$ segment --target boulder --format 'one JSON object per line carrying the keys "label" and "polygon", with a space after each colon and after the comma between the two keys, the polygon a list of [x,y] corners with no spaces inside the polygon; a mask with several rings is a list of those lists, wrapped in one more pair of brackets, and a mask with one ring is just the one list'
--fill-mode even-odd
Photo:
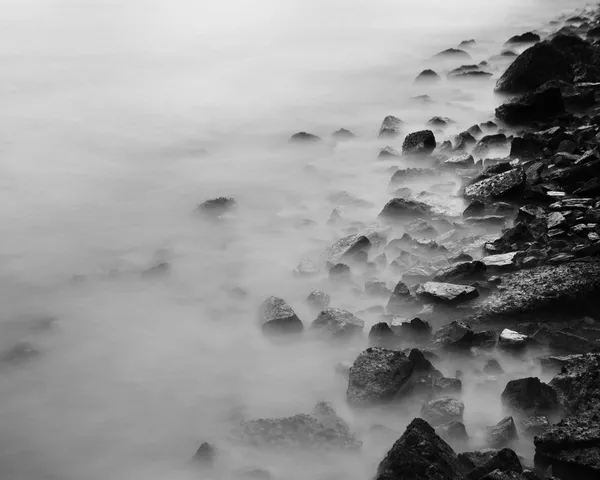
{"label": "boulder", "polygon": [[404,122],[398,118],[390,115],[385,117],[380,128],[379,135],[380,138],[393,138],[399,135],[401,131]]}
{"label": "boulder", "polygon": [[[530,159],[538,158],[543,156],[544,148],[546,147],[545,143],[536,137],[531,135],[525,135],[522,137],[515,137],[512,141],[509,155],[511,158]],[[534,172],[526,172],[528,180]],[[544,163],[540,163],[538,168],[543,167]]]}
{"label": "boulder", "polygon": [[498,174],[468,186],[465,190],[465,197],[469,199],[493,199],[517,197],[522,193],[525,185],[525,177],[522,169],[515,168],[506,172]]}
{"label": "boulder", "polygon": [[508,448],[504,448],[500,450],[490,452],[489,456],[485,461],[468,472],[467,477],[470,480],[477,480],[496,470],[503,472],[512,472],[521,473],[523,470],[521,463],[516,453],[512,450]]}
{"label": "boulder", "polygon": [[518,255],[522,254],[522,252],[517,251],[515,252],[509,252],[501,254],[491,255],[482,258],[480,261],[485,265],[488,272],[499,272],[512,270],[516,268],[516,259]]}
{"label": "boulder", "polygon": [[512,443],[518,439],[517,430],[513,418],[509,416],[510,417],[506,417],[494,426],[489,428],[486,435],[486,440],[489,446],[493,448],[502,448]]}
{"label": "boulder", "polygon": [[483,368],[484,373],[495,376],[496,375],[500,375],[504,374],[504,371],[501,366],[497,359],[493,358],[487,361]]}
{"label": "boulder", "polygon": [[419,218],[425,219],[431,217],[431,207],[424,203],[419,201],[401,198],[394,198],[385,205],[379,216],[389,221],[394,221]]}
{"label": "boulder", "polygon": [[308,296],[306,300],[307,305],[312,309],[319,312],[327,308],[330,304],[331,300],[330,296],[323,292],[317,290],[313,290]]}
{"label": "boulder", "polygon": [[399,158],[401,157],[401,153],[393,147],[387,146],[380,150],[378,157],[380,159],[390,159]]}
{"label": "boulder", "polygon": [[464,405],[463,403],[451,397],[446,396],[430,401],[423,405],[421,412],[421,417],[434,427],[453,421],[463,422]]}
{"label": "boulder", "polygon": [[471,59],[471,57],[468,53],[463,50],[452,48],[445,50],[434,55],[434,58],[442,58],[461,59],[465,60],[467,59]]}
{"label": "boulder", "polygon": [[395,347],[398,343],[398,339],[390,327],[386,322],[380,322],[372,326],[368,336],[370,346],[380,347],[387,348],[391,348]]}
{"label": "boulder", "polygon": [[465,426],[462,422],[456,421],[451,421],[438,426],[435,429],[436,434],[442,438],[445,441],[451,444],[463,444],[467,443],[469,439]]}
{"label": "boulder", "polygon": [[396,171],[393,175],[390,181],[390,187],[397,187],[403,185],[407,183],[436,177],[440,175],[440,172],[430,168],[404,168]]}
{"label": "boulder", "polygon": [[571,355],[566,357],[557,357],[561,365],[560,373],[553,378],[550,384],[558,393],[566,410],[574,414],[586,411],[598,410],[600,405],[600,354]]}
{"label": "boulder", "polygon": [[521,430],[526,437],[532,438],[539,435],[543,434],[550,426],[550,424],[547,417],[543,415],[533,415],[528,417],[521,422]]}
{"label": "boulder", "polygon": [[437,272],[433,279],[434,281],[441,282],[463,283],[466,282],[468,283],[481,278],[484,276],[486,269],[486,265],[479,261],[466,262],[456,263]]}
{"label": "boulder", "polygon": [[394,322],[392,322],[392,329],[398,334],[402,341],[419,344],[426,343],[430,338],[432,329],[429,323],[418,318],[415,318],[409,321],[401,321],[398,326],[394,326]]}
{"label": "boulder", "polygon": [[449,283],[437,282],[427,282],[420,286],[416,293],[419,296],[429,301],[439,303],[456,304],[468,301],[476,298],[479,294],[475,288],[465,285],[458,285]]}
{"label": "boulder", "polygon": [[310,259],[306,259],[306,258],[301,260],[297,267],[293,270],[293,274],[297,276],[313,276],[319,274],[319,269]]}
{"label": "boulder", "polygon": [[350,370],[348,387],[346,392],[348,402],[351,406],[358,407],[389,403],[395,400],[396,396],[409,379],[413,371],[413,364],[404,353],[380,348],[372,347],[364,351],[358,356]]}
{"label": "boulder", "polygon": [[572,333],[568,332],[550,329],[548,326],[543,326],[532,335],[532,339],[539,344],[549,347],[552,350],[567,353],[586,353],[592,350],[594,347],[593,343],[582,337]]}
{"label": "boulder", "polygon": [[347,264],[339,263],[332,266],[329,270],[328,275],[329,279],[335,282],[341,282],[341,283],[350,281],[352,276],[350,267]]}
{"label": "boulder", "polygon": [[236,202],[234,198],[230,197],[218,197],[218,198],[207,200],[198,206],[198,211],[203,214],[211,216],[219,216],[224,214],[232,210],[236,206]]}
{"label": "boulder", "polygon": [[528,346],[533,343],[531,338],[528,336],[506,328],[501,332],[499,339],[498,345],[501,349],[514,352],[517,351],[522,351]]}
{"label": "boulder", "polygon": [[312,143],[319,142],[323,139],[313,134],[305,132],[300,132],[295,134],[290,137],[290,143]]}
{"label": "boulder", "polygon": [[335,265],[344,259],[354,255],[359,252],[367,252],[371,247],[371,241],[366,236],[358,234],[354,234],[345,237],[339,240],[326,250],[324,254],[325,261]]}
{"label": "boulder", "polygon": [[523,34],[514,36],[509,39],[504,45],[527,44],[536,43],[540,41],[541,39],[539,35],[532,32],[528,32]]}
{"label": "boulder", "polygon": [[462,390],[462,384],[461,380],[456,378],[441,377],[436,379],[434,383],[434,390],[437,395],[443,396],[447,396],[456,394],[460,394]]}
{"label": "boulder", "polygon": [[467,153],[462,154],[453,156],[443,161],[443,167],[454,168],[472,168],[475,164],[473,156]]}
{"label": "boulder", "polygon": [[501,395],[502,403],[505,409],[510,412],[522,416],[540,415],[553,414],[559,409],[559,403],[556,391],[549,385],[542,382],[536,377],[530,377],[521,379],[509,381]]}
{"label": "boulder", "polygon": [[300,414],[289,417],[279,418],[266,418],[241,422],[234,432],[234,436],[240,441],[257,446],[268,446],[272,448],[314,448],[319,449],[328,448],[359,449],[362,444],[354,435],[345,421],[338,416],[330,404],[326,402],[318,402],[311,414]]}
{"label": "boulder", "polygon": [[364,321],[358,318],[349,312],[338,308],[325,308],[312,323],[312,328],[331,339],[347,339],[362,333],[364,328]]}
{"label": "boulder", "polygon": [[365,281],[365,294],[375,297],[380,297],[389,298],[392,293],[387,287],[386,281],[381,281],[377,279],[373,278]]}
{"label": "boulder", "polygon": [[549,84],[545,84],[534,91],[519,98],[513,99],[506,103],[496,108],[496,117],[508,125],[527,125],[533,122],[540,121],[546,121],[564,113],[565,109],[564,102],[560,88]]}
{"label": "boulder", "polygon": [[441,77],[434,71],[430,69],[425,69],[427,70],[424,70],[416,77],[415,82],[420,83],[437,83],[441,81]]}
{"label": "boulder", "polygon": [[417,418],[410,423],[402,436],[394,444],[378,467],[374,480],[392,480],[396,479],[409,480],[463,480],[464,478],[460,471],[457,456],[450,446],[436,434],[433,428],[424,420]]}
{"label": "boulder", "polygon": [[264,332],[271,334],[296,334],[303,331],[303,324],[292,309],[285,300],[277,297],[271,296],[262,303],[259,309],[259,320]]}
{"label": "boulder", "polygon": [[215,446],[207,442],[203,442],[200,446],[193,457],[192,462],[196,465],[200,466],[204,468],[212,468],[217,457],[217,450]]}
{"label": "boulder", "polygon": [[467,350],[471,347],[474,337],[474,332],[468,324],[453,321],[440,329],[433,336],[431,344],[432,349],[459,350]]}
{"label": "boulder", "polygon": [[356,135],[347,129],[342,128],[338,130],[334,132],[333,131],[332,137],[339,140],[350,140],[356,138]]}
{"label": "boulder", "polygon": [[403,142],[402,151],[403,154],[417,155],[430,154],[436,147],[436,142],[434,134],[431,130],[424,130],[408,134]]}

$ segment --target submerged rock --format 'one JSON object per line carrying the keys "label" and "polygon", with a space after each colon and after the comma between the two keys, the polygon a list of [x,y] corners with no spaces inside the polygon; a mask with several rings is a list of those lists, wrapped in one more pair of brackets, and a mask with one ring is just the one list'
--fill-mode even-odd
{"label": "submerged rock", "polygon": [[359,252],[367,252],[371,247],[371,241],[366,236],[358,234],[354,234],[342,238],[333,244],[330,248],[325,251],[324,256],[326,261],[332,264],[336,264],[345,258],[352,256]]}
{"label": "submerged rock", "polygon": [[486,440],[489,446],[493,448],[502,448],[507,445],[509,445],[518,439],[518,433],[513,418],[509,416],[510,417],[506,417],[494,426],[489,428],[486,436]]}
{"label": "submerged rock", "polygon": [[204,214],[212,216],[219,216],[232,210],[236,206],[236,202],[234,198],[230,197],[219,197],[217,198],[208,200],[204,202],[198,206],[198,211]]}
{"label": "submerged rock", "polygon": [[441,77],[434,71],[430,69],[425,69],[427,70],[424,70],[416,77],[415,82],[420,83],[437,83],[441,81]]}
{"label": "submerged rock", "polygon": [[420,155],[431,153],[436,147],[436,142],[434,134],[431,130],[424,130],[409,134],[405,139],[403,143],[402,150],[403,154]]}
{"label": "submerged rock", "polygon": [[420,218],[427,218],[431,216],[431,207],[425,203],[415,200],[400,198],[394,198],[385,205],[379,216],[388,220],[400,220]]}
{"label": "submerged rock", "polygon": [[272,296],[263,302],[259,310],[259,318],[263,331],[270,334],[296,334],[302,332],[303,328],[303,324],[289,305],[283,299]]}
{"label": "submerged rock", "polygon": [[385,117],[380,128],[379,135],[380,138],[392,138],[398,136],[400,133],[404,122],[398,118],[392,115]]}
{"label": "submerged rock", "polygon": [[443,397],[424,404],[421,410],[421,417],[434,427],[451,421],[463,422],[464,404],[461,402],[451,397]]}
{"label": "submerged rock", "polygon": [[327,337],[334,339],[347,339],[362,332],[364,328],[364,321],[358,318],[349,312],[338,308],[325,308],[312,323],[312,328],[325,333]]}
{"label": "submerged rock", "polygon": [[372,326],[368,336],[370,346],[380,347],[385,348],[391,348],[395,347],[398,343],[398,339],[390,327],[386,322],[380,322]]}
{"label": "submerged rock", "polygon": [[445,50],[434,55],[434,58],[442,58],[463,59],[471,59],[471,57],[468,53],[463,50],[452,48],[448,48],[450,49]]}
{"label": "submerged rock", "polygon": [[471,300],[479,295],[476,289],[473,287],[465,285],[458,285],[449,283],[435,282],[427,282],[420,286],[416,293],[420,296],[428,300],[441,303],[455,304]]}
{"label": "submerged rock", "polygon": [[558,398],[555,390],[550,386],[542,382],[536,377],[530,377],[521,379],[509,381],[501,395],[502,403],[505,409],[513,413],[525,416],[551,414],[556,412],[559,407]]}
{"label": "submerged rock", "polygon": [[496,117],[508,125],[526,125],[536,121],[549,120],[565,112],[565,106],[561,91],[557,86],[547,84],[520,98],[514,99],[496,108]]}
{"label": "submerged rock", "polygon": [[319,142],[323,139],[313,134],[305,132],[300,132],[295,134],[290,137],[290,143],[312,143]]}

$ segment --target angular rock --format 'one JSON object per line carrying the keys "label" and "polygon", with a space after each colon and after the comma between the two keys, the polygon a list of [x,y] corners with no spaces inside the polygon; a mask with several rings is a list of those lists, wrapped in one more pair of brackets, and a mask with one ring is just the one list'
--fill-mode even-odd
{"label": "angular rock", "polygon": [[401,131],[404,122],[398,118],[390,115],[385,117],[380,128],[379,135],[380,138],[393,138],[399,135]]}
{"label": "angular rock", "polygon": [[403,142],[402,151],[403,154],[418,155],[425,155],[431,153],[436,147],[436,142],[434,134],[431,130],[424,130],[408,134]]}
{"label": "angular rock", "polygon": [[453,168],[469,168],[473,167],[475,163],[472,155],[466,153],[458,155],[451,157],[444,161],[443,166]]}
{"label": "angular rock", "polygon": [[489,446],[493,448],[502,448],[512,443],[518,439],[518,433],[513,418],[509,416],[510,417],[506,417],[494,426],[489,428],[486,435],[486,440]]}
{"label": "angular rock", "polygon": [[397,332],[400,338],[404,341],[420,344],[425,343],[430,339],[432,329],[429,323],[418,318],[415,318],[409,321],[403,321],[396,327],[394,327],[394,322],[392,322],[392,329]]}
{"label": "angular rock", "polygon": [[424,404],[421,410],[421,417],[434,427],[453,421],[463,422],[464,405],[463,403],[451,397],[443,397],[431,401]]}
{"label": "angular rock", "polygon": [[496,108],[496,117],[508,125],[527,125],[533,122],[549,120],[565,112],[565,107],[564,102],[560,88],[546,84],[537,89],[533,93],[529,93],[524,96],[510,101]]}
{"label": "angular rock", "polygon": [[401,153],[397,150],[392,147],[387,146],[382,149],[381,149],[378,155],[379,160],[380,159],[388,159],[399,158],[401,157]]}
{"label": "angular rock", "polygon": [[343,238],[334,243],[329,249],[325,251],[324,256],[326,261],[332,264],[337,264],[343,259],[352,256],[359,252],[367,252],[371,247],[371,241],[366,236],[358,234],[354,234]]}
{"label": "angular rock", "polygon": [[379,216],[386,219],[395,221],[400,220],[419,218],[425,219],[431,217],[431,208],[426,204],[422,202],[400,198],[394,198],[385,205]]}
{"label": "angular rock", "polygon": [[235,207],[236,203],[235,199],[231,197],[219,197],[217,198],[208,200],[204,202],[198,206],[198,211],[207,215],[214,216],[219,216],[230,211]]}
{"label": "angular rock", "polygon": [[489,359],[483,368],[484,373],[486,373],[490,375],[500,375],[504,373],[504,371],[499,363],[497,359]]}
{"label": "angular rock", "polygon": [[499,347],[504,350],[511,351],[522,351],[528,346],[532,343],[532,339],[528,336],[506,328],[501,332],[499,339]]}
{"label": "angular rock", "polygon": [[435,282],[426,282],[425,284],[421,285],[417,291],[417,295],[431,301],[438,303],[456,304],[468,301],[474,299],[479,295],[476,289],[472,287],[464,285],[458,285],[449,283]]}
{"label": "angular rock", "polygon": [[508,448],[504,448],[491,454],[485,463],[476,467],[467,474],[467,478],[470,480],[475,480],[483,478],[488,474],[496,470],[503,472],[512,472],[521,473],[523,470],[521,463],[516,453],[512,450]]}
{"label": "angular rock", "polygon": [[370,346],[380,347],[385,348],[392,348],[397,345],[399,339],[397,338],[392,330],[388,324],[384,322],[381,322],[374,325],[371,329],[368,336]]}
{"label": "angular rock", "polygon": [[505,409],[513,413],[523,416],[554,414],[559,409],[559,404],[556,391],[549,385],[542,382],[536,377],[531,377],[509,381],[501,395],[502,403]]}
{"label": "angular rock", "polygon": [[215,446],[208,443],[209,442],[203,442],[200,446],[193,457],[192,460],[194,464],[206,468],[212,468],[216,459],[217,455],[217,450]]}
{"label": "angular rock", "polygon": [[465,426],[462,422],[456,421],[452,421],[438,426],[435,429],[436,434],[442,438],[445,441],[452,444],[462,444],[467,443],[469,439]]}
{"label": "angular rock", "polygon": [[523,34],[514,36],[509,39],[504,45],[524,44],[531,43],[536,43],[541,40],[539,35],[532,32],[528,32]]}
{"label": "angular rock", "polygon": [[461,59],[471,59],[471,56],[466,52],[460,49],[450,48],[434,55],[434,58],[449,58],[456,59],[454,58]]}
{"label": "angular rock", "polygon": [[318,275],[319,271],[318,267],[310,260],[305,258],[301,260],[297,267],[293,270],[294,275],[299,276],[309,276]]}
{"label": "angular rock", "polygon": [[486,270],[486,265],[479,261],[466,262],[456,263],[437,272],[433,279],[434,281],[441,282],[450,282],[455,283],[470,282],[482,278]]}
{"label": "angular rock", "polygon": [[598,410],[600,403],[600,354],[587,354],[583,355],[573,355],[566,357],[560,357],[562,365],[560,373],[553,378],[550,384],[559,394],[563,404],[567,411],[574,414],[587,411]]}
{"label": "angular rock", "polygon": [[340,140],[350,140],[356,138],[356,135],[347,129],[341,128],[333,133],[332,136],[333,137]]}
{"label": "angular rock", "polygon": [[470,326],[467,324],[454,321],[444,326],[435,333],[432,339],[431,345],[433,349],[460,350],[466,350],[471,347],[474,337],[474,333]]}
{"label": "angular rock", "polygon": [[263,302],[259,309],[259,320],[264,332],[271,334],[296,334],[302,332],[304,327],[301,321],[289,305],[282,299],[277,297],[271,296]]}
{"label": "angular rock", "polygon": [[487,256],[481,259],[481,263],[483,263],[486,267],[487,271],[492,272],[498,272],[510,270],[516,268],[516,257],[523,252],[510,252],[502,254],[492,255]]}
{"label": "angular rock", "polygon": [[325,308],[312,323],[312,328],[321,332],[327,337],[333,339],[347,339],[363,332],[364,326],[364,321],[358,318],[349,312],[338,308]]}
{"label": "angular rock", "polygon": [[526,418],[521,424],[521,429],[524,435],[531,438],[543,434],[550,426],[550,424],[547,417],[542,415],[534,415]]}
{"label": "angular rock", "polygon": [[524,172],[520,169],[516,168],[506,172],[498,174],[468,186],[465,190],[465,197],[469,199],[495,199],[519,196],[523,190],[525,185],[525,179]]}
{"label": "angular rock", "polygon": [[307,297],[306,302],[311,309],[319,312],[327,308],[330,304],[331,300],[330,296],[323,292],[317,290],[313,290]]}

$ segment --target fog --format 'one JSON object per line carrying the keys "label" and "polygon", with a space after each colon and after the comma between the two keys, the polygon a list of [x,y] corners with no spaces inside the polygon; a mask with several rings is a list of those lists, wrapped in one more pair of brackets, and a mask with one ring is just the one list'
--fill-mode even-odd
{"label": "fog", "polygon": [[[334,371],[338,361],[352,361],[367,342],[342,347],[309,340],[280,346],[262,337],[256,318],[258,305],[271,294],[287,299],[307,327],[316,316],[303,303],[310,290],[321,288],[332,295],[332,305],[356,312],[382,303],[327,284],[327,274],[307,281],[291,274],[302,257],[318,261],[321,251],[353,228],[371,224],[389,197],[390,167],[404,163],[375,160],[380,147],[401,146],[402,139],[380,142],[375,136],[384,116],[394,114],[407,122],[405,132],[422,128],[434,114],[455,119],[438,141],[490,117],[499,100],[492,93],[493,81],[424,86],[413,83],[417,73],[431,65],[430,56],[473,37],[478,43],[471,51],[476,64],[499,52],[507,37],[544,25],[552,19],[585,3],[577,0],[420,1],[382,0],[241,0],[210,2],[203,0],[2,0],[0,14],[0,239],[0,354],[25,341],[40,352],[23,362],[5,362],[0,369],[0,475],[3,480],[144,479],[228,478],[237,468],[256,467],[270,469],[274,479],[370,479],[379,461],[416,412],[353,412],[345,405],[346,380]],[[317,400],[330,400],[366,444],[359,454],[248,451],[229,442],[228,433],[235,419],[283,416],[310,411]],[[466,429],[500,420],[499,386],[479,389],[476,378],[464,388]],[[216,471],[203,477],[188,469],[188,461],[203,440],[216,444],[222,453]],[[222,222],[208,222],[193,211],[200,202],[220,195],[236,197],[237,209]],[[464,206],[453,185],[447,193],[432,187],[439,180],[410,187],[431,192],[442,207],[459,215]],[[344,210],[342,224],[327,225],[332,210],[340,203],[331,196],[344,190],[367,205]],[[287,139],[300,130],[326,138],[323,147],[294,148]],[[358,140],[335,144],[329,134],[343,126],[357,134]],[[169,274],[150,279],[140,274],[161,261],[171,264]],[[529,363],[507,359],[509,377],[532,371]],[[448,376],[463,365],[435,365]],[[409,98],[428,93],[433,101],[424,105]],[[388,272],[380,276],[392,287],[399,279]],[[249,293],[243,300],[230,294],[236,286]],[[385,424],[391,431],[372,433],[375,424]],[[378,316],[363,314],[368,330]],[[490,66],[496,77],[506,68],[499,64]],[[306,218],[317,223],[302,229],[297,225]]]}

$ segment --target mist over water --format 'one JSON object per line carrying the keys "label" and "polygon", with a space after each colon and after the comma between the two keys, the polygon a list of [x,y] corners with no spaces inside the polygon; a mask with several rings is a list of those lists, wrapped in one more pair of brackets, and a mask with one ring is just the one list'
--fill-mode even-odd
{"label": "mist over water", "polygon": [[[474,37],[478,44],[470,51],[476,64],[498,53],[509,36],[542,27],[560,14],[585,5],[579,0],[496,1],[278,0],[208,2],[187,0],[2,0],[0,18],[0,239],[0,352],[27,341],[41,352],[29,361],[0,367],[0,476],[4,480],[200,478],[185,466],[201,442],[210,441],[223,449],[216,477],[244,467],[268,468],[276,479],[366,479],[374,474],[377,463],[417,411],[355,413],[345,405],[346,379],[335,373],[336,362],[353,360],[365,345],[334,346],[310,340],[288,345],[273,344],[262,337],[256,318],[257,306],[271,294],[287,299],[307,327],[316,316],[303,303],[310,290],[320,287],[332,295],[332,305],[355,312],[377,305],[373,300],[333,289],[325,277],[305,281],[291,274],[301,258],[319,259],[320,252],[351,229],[371,224],[389,197],[390,166],[403,164],[375,160],[380,147],[401,146],[402,139],[379,142],[375,136],[383,118],[391,113],[406,121],[405,133],[421,129],[434,114],[455,119],[438,141],[489,118],[498,102],[492,93],[493,82],[420,86],[413,82],[433,54]],[[360,453],[312,455],[247,451],[229,444],[226,437],[235,419],[284,416],[310,411],[317,400],[330,400],[366,444]],[[482,391],[475,382],[464,385],[465,424],[489,425],[501,419],[499,394],[505,384]],[[207,222],[193,212],[203,200],[222,195],[236,197],[238,208],[224,223]],[[325,224],[343,191],[363,200],[365,205],[345,210],[339,227]],[[464,206],[461,199],[427,184],[409,186],[438,196],[439,206],[459,214]],[[287,144],[290,134],[303,130],[326,138],[324,146],[298,149]],[[169,275],[144,279],[141,272],[165,260],[171,264]],[[342,126],[358,134],[358,140],[336,144],[327,138]],[[505,358],[505,369],[517,376],[531,371],[532,366]],[[422,105],[409,97],[428,93],[434,101]],[[435,365],[450,377],[462,365]],[[237,286],[249,293],[243,300],[230,293]],[[378,315],[363,314],[368,330]],[[374,424],[383,424],[391,431],[372,433]],[[505,67],[491,65],[495,80]],[[317,223],[301,229],[297,224],[308,219]],[[390,286],[400,279],[387,273]]]}

